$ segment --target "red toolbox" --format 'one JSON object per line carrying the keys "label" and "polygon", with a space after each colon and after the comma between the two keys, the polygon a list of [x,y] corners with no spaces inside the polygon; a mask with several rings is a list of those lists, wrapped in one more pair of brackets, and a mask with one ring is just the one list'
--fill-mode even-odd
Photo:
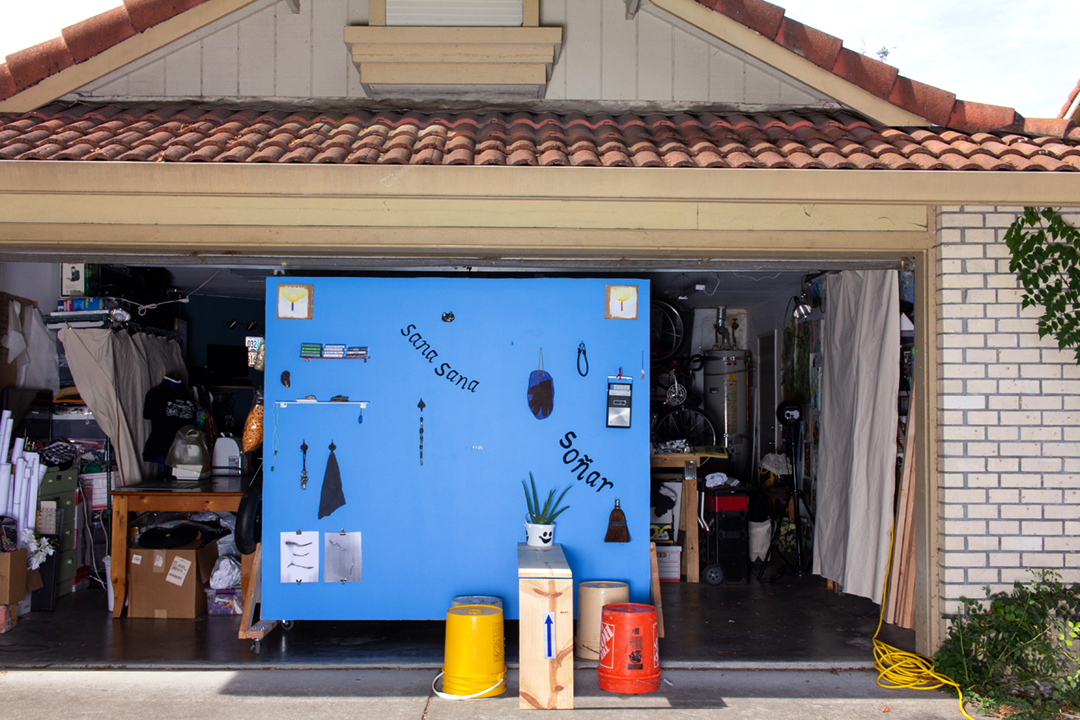
{"label": "red toolbox", "polygon": [[707,509],[713,512],[748,512],[748,496],[742,495],[714,494],[711,493],[706,495],[705,503]]}

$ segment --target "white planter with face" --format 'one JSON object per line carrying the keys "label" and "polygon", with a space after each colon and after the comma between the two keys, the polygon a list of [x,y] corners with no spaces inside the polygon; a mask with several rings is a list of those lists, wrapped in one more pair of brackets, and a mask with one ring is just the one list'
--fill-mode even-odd
{"label": "white planter with face", "polygon": [[526,529],[527,543],[529,547],[548,549],[553,545],[553,541],[555,528],[555,524],[534,524],[526,521],[525,525]]}

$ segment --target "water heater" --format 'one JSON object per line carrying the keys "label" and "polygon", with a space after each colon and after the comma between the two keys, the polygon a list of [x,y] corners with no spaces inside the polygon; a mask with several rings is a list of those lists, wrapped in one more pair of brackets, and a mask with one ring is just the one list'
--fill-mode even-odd
{"label": "water heater", "polygon": [[704,355],[704,400],[705,410],[715,424],[719,444],[725,446],[729,453],[731,473],[740,480],[749,480],[751,457],[747,386],[748,352],[744,350],[714,350]]}

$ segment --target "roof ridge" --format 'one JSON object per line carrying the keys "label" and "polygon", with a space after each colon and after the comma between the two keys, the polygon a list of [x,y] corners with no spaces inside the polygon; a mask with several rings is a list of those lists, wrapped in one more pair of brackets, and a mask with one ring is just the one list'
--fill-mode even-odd
{"label": "roof ridge", "polygon": [[[784,48],[874,95],[943,127],[967,133],[1005,131],[1022,133],[1029,122],[1039,120],[1038,127],[1047,127],[1051,119],[1026,119],[1013,108],[957,99],[954,93],[901,76],[896,67],[845,48],[841,39],[787,17],[785,9],[766,0],[695,0],[700,4],[749,28]],[[1080,90],[1079,84],[1059,118],[1063,118],[1065,112]]]}
{"label": "roof ridge", "polygon": [[185,12],[210,0],[123,0],[122,4],[62,29],[60,36],[7,55],[4,63],[0,63],[0,102],[40,83],[43,80],[71,66],[81,63],[150,28]]}

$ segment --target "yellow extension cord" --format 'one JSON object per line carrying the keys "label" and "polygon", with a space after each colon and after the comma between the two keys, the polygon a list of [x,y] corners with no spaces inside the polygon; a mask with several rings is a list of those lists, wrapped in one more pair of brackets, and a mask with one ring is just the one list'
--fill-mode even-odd
{"label": "yellow extension cord", "polygon": [[[877,684],[882,688],[893,689],[935,690],[947,685],[955,688],[958,692],[960,712],[969,720],[974,720],[965,710],[962,690],[958,684],[950,678],[935,671],[933,660],[917,654],[904,651],[878,640],[883,621],[885,602],[888,590],[889,574],[887,570],[879,620],[873,639],[875,666],[878,672]],[[891,530],[889,561],[887,568],[891,568],[894,534]]]}

